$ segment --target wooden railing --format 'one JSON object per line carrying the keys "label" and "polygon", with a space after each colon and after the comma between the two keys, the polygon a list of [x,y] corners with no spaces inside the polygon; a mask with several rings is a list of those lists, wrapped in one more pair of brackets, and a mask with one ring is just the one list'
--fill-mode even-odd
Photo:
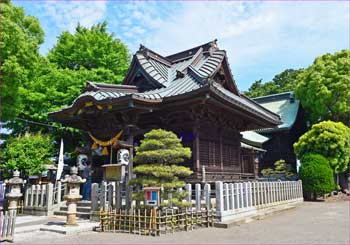
{"label": "wooden railing", "polygon": [[201,171],[198,171],[186,179],[186,181],[193,183],[200,181],[204,183],[213,183],[217,181],[221,181],[228,182],[232,181],[249,180],[255,179],[255,174],[253,173],[244,173],[235,171],[229,168],[225,168],[222,170],[217,169],[209,168],[203,165]]}

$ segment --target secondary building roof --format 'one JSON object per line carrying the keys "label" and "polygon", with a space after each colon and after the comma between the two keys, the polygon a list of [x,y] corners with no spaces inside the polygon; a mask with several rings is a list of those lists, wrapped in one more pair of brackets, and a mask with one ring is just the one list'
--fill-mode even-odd
{"label": "secondary building roof", "polygon": [[247,144],[259,147],[262,147],[262,144],[269,140],[269,138],[262,135],[253,131],[243,131],[245,132],[241,132],[242,136],[242,141],[246,143]]}
{"label": "secondary building roof", "polygon": [[260,105],[273,112],[277,114],[281,117],[282,124],[281,124],[274,128],[261,129],[257,132],[264,132],[264,133],[290,129],[294,124],[296,120],[300,104],[300,101],[295,99],[294,92],[286,92],[277,94],[254,98],[253,100],[260,104]]}
{"label": "secondary building roof", "polygon": [[255,131],[247,131],[241,132],[242,136],[242,142],[253,146],[257,146],[261,147],[263,143],[264,143],[270,139],[260,134],[261,133],[270,133],[279,131],[284,130],[289,130],[294,124],[296,120],[300,104],[300,101],[295,99],[294,92],[285,92],[261,97],[253,98],[253,100],[260,104],[260,105],[273,112],[277,114],[281,117],[282,124],[281,124],[274,128],[259,129]]}

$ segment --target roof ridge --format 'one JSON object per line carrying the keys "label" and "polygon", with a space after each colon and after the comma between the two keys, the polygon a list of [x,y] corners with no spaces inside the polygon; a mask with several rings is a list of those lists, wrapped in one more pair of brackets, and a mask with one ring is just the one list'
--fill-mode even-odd
{"label": "roof ridge", "polygon": [[248,101],[249,102],[266,111],[273,114],[278,115],[276,116],[280,117],[278,114],[269,110],[265,107],[261,105],[257,102],[252,99],[251,99],[247,96],[241,93],[240,92],[241,97]]}
{"label": "roof ridge", "polygon": [[93,91],[97,92],[102,90],[106,90],[110,89],[111,91],[116,90],[136,90],[137,92],[137,87],[133,85],[114,84],[102,83],[97,83],[87,80],[86,82],[86,86],[84,90],[85,92],[88,91]]}
{"label": "roof ridge", "polygon": [[135,53],[142,53],[147,59],[150,58],[151,58],[170,67],[172,65],[172,61],[168,59],[169,58],[163,56],[148,48],[141,44],[139,50]]}
{"label": "roof ridge", "polygon": [[208,52],[210,48],[214,48],[218,49],[217,44],[217,39],[214,39],[214,40],[198,46],[179,52],[166,56],[167,59],[171,60],[172,63],[175,63],[181,60],[192,58],[201,47],[203,50],[203,52]]}
{"label": "roof ridge", "polygon": [[252,98],[252,100],[256,100],[268,98],[273,97],[281,96],[281,97],[288,94],[288,95],[293,94],[294,94],[294,91],[286,91],[288,92],[283,92],[274,94],[266,95]]}

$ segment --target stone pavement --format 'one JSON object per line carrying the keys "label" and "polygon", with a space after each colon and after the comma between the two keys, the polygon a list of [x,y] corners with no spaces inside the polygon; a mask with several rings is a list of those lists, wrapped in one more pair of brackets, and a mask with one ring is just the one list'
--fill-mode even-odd
{"label": "stone pavement", "polygon": [[263,219],[244,224],[234,226],[228,229],[210,228],[205,228],[196,230],[189,232],[181,232],[170,235],[158,237],[153,237],[114,233],[83,232],[75,235],[65,235],[49,232],[36,232],[16,234],[15,239],[15,243],[20,244],[31,244],[35,243],[50,244],[158,244],[264,244],[350,244],[350,202],[346,201],[339,202],[306,202],[297,208],[286,211],[267,217]]}

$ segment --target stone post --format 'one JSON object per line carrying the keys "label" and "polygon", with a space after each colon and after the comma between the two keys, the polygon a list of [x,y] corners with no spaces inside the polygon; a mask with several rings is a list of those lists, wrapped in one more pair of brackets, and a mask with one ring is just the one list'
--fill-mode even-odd
{"label": "stone post", "polygon": [[70,175],[66,175],[64,179],[63,178],[62,183],[67,183],[68,190],[68,194],[64,196],[64,198],[67,202],[67,209],[68,207],[67,216],[67,220],[66,225],[68,226],[77,225],[76,219],[77,207],[77,202],[83,197],[79,194],[80,190],[80,184],[85,183],[87,179],[82,179],[81,177],[77,175],[78,173],[78,168],[74,166],[70,168]]}
{"label": "stone post", "polygon": [[190,184],[186,184],[185,187],[185,189],[187,193],[186,201],[190,204],[191,204],[192,200],[192,185]]}
{"label": "stone post", "polygon": [[6,194],[6,196],[8,200],[8,209],[11,210],[15,210],[17,209],[18,201],[22,196],[21,190],[21,186],[24,182],[22,178],[18,177],[20,176],[20,172],[17,170],[16,169],[13,173],[13,178],[9,179],[10,180],[5,181],[6,185],[9,185],[9,189],[10,189],[9,193]]}
{"label": "stone post", "polygon": [[206,206],[207,210],[210,210],[211,208],[211,190],[210,183],[209,185],[208,183],[204,185],[204,193]]}
{"label": "stone post", "polygon": [[243,187],[243,183],[239,183],[240,193],[240,208],[244,208],[244,192],[242,191],[244,191]]}
{"label": "stone post", "polygon": [[53,203],[53,185],[52,183],[48,183],[46,189],[46,206],[48,211],[50,211],[52,209]]}
{"label": "stone post", "polygon": [[229,196],[228,183],[224,183],[223,185],[224,191],[224,210],[229,210]]}
{"label": "stone post", "polygon": [[232,183],[229,184],[230,194],[230,210],[234,210],[235,209],[235,205],[234,201],[235,203],[234,196],[235,198],[234,191],[234,184]]}
{"label": "stone post", "polygon": [[197,183],[195,186],[195,190],[196,202],[196,210],[199,211],[201,210],[201,184]]}
{"label": "stone post", "polygon": [[98,183],[92,183],[91,190],[91,211],[98,211]]}
{"label": "stone post", "polygon": [[216,210],[219,216],[223,215],[222,214],[222,211],[224,211],[224,206],[223,189],[223,182],[219,181],[217,181],[215,186],[216,198]]}

